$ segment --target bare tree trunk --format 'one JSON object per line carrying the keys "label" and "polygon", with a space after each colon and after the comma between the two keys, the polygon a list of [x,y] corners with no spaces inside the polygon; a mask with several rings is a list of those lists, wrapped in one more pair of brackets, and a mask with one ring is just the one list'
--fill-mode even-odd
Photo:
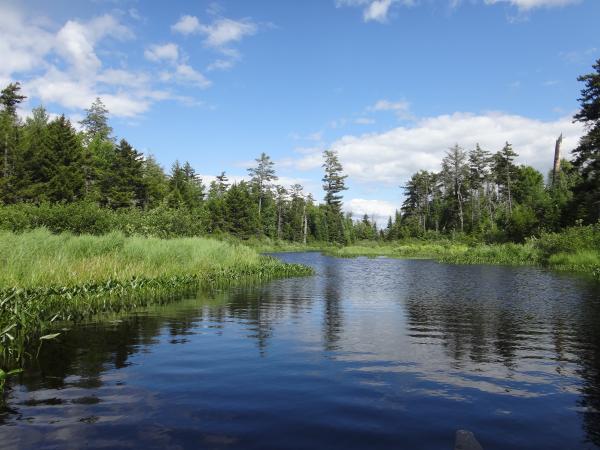
{"label": "bare tree trunk", "polygon": [[555,150],[553,167],[552,178],[552,185],[554,186],[556,182],[560,169],[560,151],[563,138],[563,137],[562,133],[561,133],[555,144]]}

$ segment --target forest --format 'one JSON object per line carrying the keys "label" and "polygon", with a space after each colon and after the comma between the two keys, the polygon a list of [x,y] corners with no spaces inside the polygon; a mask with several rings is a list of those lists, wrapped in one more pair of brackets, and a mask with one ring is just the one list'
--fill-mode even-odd
{"label": "forest", "polygon": [[580,109],[573,119],[584,124],[587,131],[569,157],[557,160],[551,173],[543,174],[531,166],[517,164],[518,150],[508,142],[500,149],[449,147],[437,173],[423,170],[414,174],[398,193],[405,196],[402,208],[381,228],[367,215],[357,220],[343,210],[343,195],[347,179],[336,151],[323,151],[323,202],[306,193],[301,185],[279,186],[275,163],[263,152],[248,170],[248,181],[230,182],[225,171],[207,185],[188,162],[175,161],[166,173],[152,155],[142,154],[125,139],[116,139],[109,124],[109,113],[99,97],[87,110],[79,130],[63,115],[51,119],[43,106],[36,107],[24,121],[17,114],[18,105],[26,99],[18,82],[7,85],[0,94],[0,202],[0,228],[15,232],[44,226],[54,232],[103,234],[112,231],[159,237],[232,235],[242,239],[258,238],[299,243],[331,243],[347,245],[360,241],[394,241],[410,239],[466,239],[483,243],[523,242],[546,233],[559,232],[567,227],[593,225],[600,219],[600,60],[593,65],[594,72],[578,77],[584,86],[579,99]]}

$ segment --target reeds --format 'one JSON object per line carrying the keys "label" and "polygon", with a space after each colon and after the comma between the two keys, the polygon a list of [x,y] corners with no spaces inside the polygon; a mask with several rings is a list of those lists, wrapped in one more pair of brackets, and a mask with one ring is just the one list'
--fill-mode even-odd
{"label": "reeds", "polygon": [[56,329],[57,323],[83,320],[101,313],[127,310],[155,303],[165,302],[184,295],[190,295],[202,286],[223,285],[244,281],[261,281],[280,277],[310,275],[313,269],[298,264],[285,264],[276,259],[264,256],[245,246],[201,238],[160,239],[156,238],[127,237],[120,233],[98,236],[62,234],[56,236],[43,228],[21,234],[0,232],[0,358],[20,359],[31,354],[33,350],[52,334],[45,334]]}

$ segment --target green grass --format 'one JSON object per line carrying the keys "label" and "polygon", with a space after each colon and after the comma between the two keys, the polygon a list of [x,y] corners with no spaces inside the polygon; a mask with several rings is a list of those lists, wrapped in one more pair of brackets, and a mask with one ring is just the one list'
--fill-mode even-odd
{"label": "green grass", "polygon": [[434,259],[444,263],[463,264],[529,265],[543,266],[557,270],[585,273],[600,278],[600,226],[595,226],[570,228],[561,233],[547,233],[536,239],[531,239],[523,244],[508,243],[496,244],[469,244],[443,239],[438,241],[413,239],[405,241],[384,243],[368,241],[341,248],[323,248],[324,253],[340,257],[350,257],[363,256],[372,257],[383,256],[399,258],[423,258]]}
{"label": "green grass", "polygon": [[31,352],[32,344],[40,344],[50,331],[55,331],[57,323],[82,320],[106,312],[121,311],[168,300],[190,294],[203,285],[208,286],[246,281],[261,281],[279,277],[309,275],[313,269],[295,264],[285,264],[273,258],[262,256],[255,250],[242,245],[202,238],[187,238],[167,239],[136,237],[127,237],[120,233],[112,233],[102,236],[53,234],[43,228],[20,234],[0,231],[0,357],[20,359]]}

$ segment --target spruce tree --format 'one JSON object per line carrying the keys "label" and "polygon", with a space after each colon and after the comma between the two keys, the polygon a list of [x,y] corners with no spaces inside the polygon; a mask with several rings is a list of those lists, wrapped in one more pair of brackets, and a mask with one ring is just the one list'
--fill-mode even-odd
{"label": "spruce tree", "polygon": [[257,164],[256,167],[247,169],[248,172],[251,177],[251,182],[257,188],[258,204],[258,215],[261,215],[263,201],[265,195],[265,191],[269,190],[272,182],[278,179],[275,172],[274,163],[267,154],[263,152],[259,158],[255,159]]}
{"label": "spruce tree", "polygon": [[341,210],[343,197],[341,193],[348,188],[345,185],[345,180],[348,176],[343,174],[343,168],[340,162],[336,151],[328,150],[323,151],[324,162],[322,166],[324,168],[323,187],[325,194],[326,216],[329,240],[335,242],[344,242],[344,233],[343,218]]}
{"label": "spruce tree", "polygon": [[71,125],[70,121],[63,115],[49,123],[45,149],[45,160],[46,166],[43,171],[45,180],[47,184],[45,195],[51,202],[70,202],[83,198],[84,188],[84,175],[81,162],[83,153],[77,133]]}
{"label": "spruce tree", "polygon": [[492,172],[499,189],[500,193],[504,198],[506,202],[509,216],[512,214],[512,185],[514,182],[517,172],[517,167],[514,163],[514,159],[518,156],[513,150],[511,145],[507,141],[504,147],[494,155],[493,159]]}
{"label": "spruce tree", "polygon": [[580,140],[578,146],[572,151],[575,157],[573,163],[579,172],[581,180],[575,188],[574,199],[574,206],[576,210],[577,218],[581,219],[588,223],[593,223],[600,220],[600,58],[593,66],[594,72],[581,76],[577,79],[585,84],[581,91],[580,104],[580,111],[574,116],[574,120],[582,123],[586,126],[587,132]]}
{"label": "spruce tree", "polygon": [[109,111],[103,103],[101,99],[97,97],[90,107],[91,108],[86,109],[86,115],[80,122],[85,132],[85,144],[89,143],[92,139],[108,140],[111,138],[112,130],[108,123],[108,117]]}

